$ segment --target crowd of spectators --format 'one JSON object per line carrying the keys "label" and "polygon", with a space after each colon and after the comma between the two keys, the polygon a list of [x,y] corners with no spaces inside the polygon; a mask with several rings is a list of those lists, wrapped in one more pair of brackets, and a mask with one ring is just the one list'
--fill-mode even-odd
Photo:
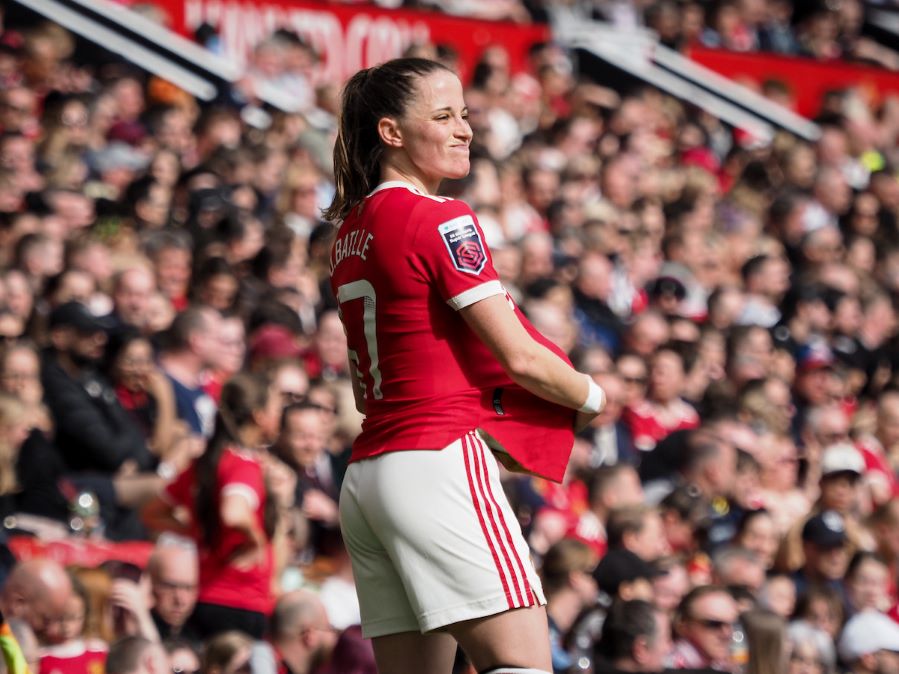
{"label": "crowd of spectators", "polygon": [[[899,325],[895,298],[899,287],[899,107],[893,98],[872,109],[855,89],[832,92],[823,102],[817,143],[783,134],[766,143],[728,128],[707,113],[648,88],[612,93],[583,78],[563,48],[535,45],[528,72],[513,73],[501,45],[486,49],[465,93],[474,134],[471,175],[443,187],[476,211],[504,285],[537,326],[603,387],[609,401],[604,411],[578,439],[561,485],[508,473],[504,482],[544,577],[557,672],[658,671],[665,667],[750,672],[893,672],[899,669]],[[203,105],[170,85],[108,58],[86,59],[73,38],[56,24],[8,25],[0,37],[0,515],[4,535],[156,541],[146,569],[114,561],[97,568],[65,568],[46,558],[17,563],[2,545],[0,604],[36,673],[87,674],[104,664],[109,674],[372,672],[371,652],[360,636],[352,575],[337,526],[337,496],[352,439],[360,426],[348,380],[345,338],[327,282],[332,225],[319,219],[333,192],[330,163],[336,83],[295,91],[307,113],[244,114],[255,93],[244,87],[221,104]],[[276,510],[270,531],[274,601],[264,641],[233,631],[210,636],[195,618],[203,554],[189,537],[158,531],[160,520],[140,516],[164,494],[191,502],[184,471],[195,470],[201,490],[208,440],[223,429],[257,452]],[[282,30],[260,48],[255,63],[264,74],[267,50],[293,55],[297,82],[315,58],[298,37]],[[424,43],[409,52],[441,60],[453,50]],[[243,484],[231,491],[248,502],[258,497]],[[185,514],[169,502],[173,522]]]}
{"label": "crowd of spectators", "polygon": [[[478,2],[474,0],[373,0],[373,4],[384,7],[425,9],[457,15],[524,23],[553,21],[562,18],[605,21],[622,30],[649,29],[655,32],[664,45],[681,51],[694,47],[705,47],[740,52],[762,52],[810,58],[822,61],[849,61],[869,64],[894,70],[899,69],[899,54],[864,33],[864,24],[868,8],[863,0],[840,0],[834,3],[823,0],[494,0],[490,2]],[[867,6],[891,6],[890,2],[872,2]],[[336,0],[356,4],[355,0]]]}

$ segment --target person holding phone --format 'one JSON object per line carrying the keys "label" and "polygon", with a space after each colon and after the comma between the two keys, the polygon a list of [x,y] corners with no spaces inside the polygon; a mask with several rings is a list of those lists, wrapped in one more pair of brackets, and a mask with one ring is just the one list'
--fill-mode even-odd
{"label": "person holding phone", "polygon": [[531,326],[502,287],[477,219],[466,203],[437,196],[441,180],[467,176],[472,132],[459,78],[444,65],[424,59],[403,57],[356,73],[345,86],[334,156],[336,195],[324,216],[339,226],[330,256],[331,283],[347,336],[351,375],[357,407],[367,417],[354,444],[340,499],[340,522],[353,565],[365,636],[372,639],[380,673],[451,672],[457,642],[480,673],[551,672],[551,658],[544,596],[525,541],[500,485],[496,456],[507,466],[560,480],[572,446],[577,410],[583,425],[602,409],[605,394],[590,377],[575,370],[565,356]]}

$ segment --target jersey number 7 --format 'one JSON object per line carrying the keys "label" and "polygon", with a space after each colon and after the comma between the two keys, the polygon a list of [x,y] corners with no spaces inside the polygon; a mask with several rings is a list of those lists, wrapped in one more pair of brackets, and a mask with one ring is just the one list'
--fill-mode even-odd
{"label": "jersey number 7", "polygon": [[[337,299],[341,307],[341,316],[344,317],[343,304],[358,300],[363,302],[362,320],[363,324],[363,336],[366,346],[369,363],[369,372],[373,398],[378,400],[384,398],[381,389],[381,375],[379,367],[376,326],[376,297],[374,288],[368,280],[361,279],[339,286],[337,290]],[[349,349],[349,356],[355,365],[357,378],[367,386],[369,379],[362,370],[358,353],[354,349]],[[348,337],[350,331],[345,321]]]}

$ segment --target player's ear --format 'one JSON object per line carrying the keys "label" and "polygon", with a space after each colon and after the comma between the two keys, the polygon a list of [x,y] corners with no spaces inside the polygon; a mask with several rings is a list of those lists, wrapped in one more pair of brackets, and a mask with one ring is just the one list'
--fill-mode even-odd
{"label": "player's ear", "polygon": [[382,143],[388,147],[393,147],[397,148],[403,146],[402,138],[402,134],[396,119],[391,117],[382,117],[378,123],[378,133]]}

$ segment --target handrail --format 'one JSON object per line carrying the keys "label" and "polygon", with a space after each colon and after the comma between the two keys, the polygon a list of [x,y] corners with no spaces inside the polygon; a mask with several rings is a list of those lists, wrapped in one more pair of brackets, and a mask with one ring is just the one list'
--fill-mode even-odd
{"label": "handrail", "polygon": [[652,47],[652,40],[645,32],[623,35],[607,29],[601,23],[599,28],[594,24],[589,25],[560,23],[554,26],[554,35],[563,43],[570,47],[578,47],[588,50],[603,60],[648,83],[682,100],[688,101],[710,112],[728,124],[746,131],[760,140],[769,141],[774,137],[773,127],[763,119],[746,111],[723,98],[653,63],[645,52]]}
{"label": "handrail", "polygon": [[164,27],[142,15],[129,9],[125,6],[106,0],[69,0],[80,5],[86,10],[110,21],[135,34],[143,36],[171,52],[189,60],[210,73],[228,82],[235,82],[241,75],[240,69],[230,60],[213,53],[179,34]]}
{"label": "handrail", "polygon": [[706,88],[710,87],[734,101],[745,108],[754,110],[779,126],[809,141],[817,140],[821,134],[819,126],[792,111],[737,83],[661,44],[656,44],[653,54],[653,60],[661,66]]}
{"label": "handrail", "polygon": [[681,99],[702,107],[729,124],[745,130],[762,139],[772,139],[775,125],[805,139],[815,141],[821,134],[817,125],[750,90],[688,59],[661,44],[653,32],[645,29],[621,31],[601,22],[568,21],[563,17],[556,17],[553,27],[554,33],[562,43],[586,49],[607,62]]}
{"label": "handrail", "polygon": [[139,65],[148,71],[173,83],[201,100],[210,101],[216,98],[217,88],[212,82],[189,71],[185,68],[131,39],[72,9],[55,0],[15,0],[21,4],[39,13],[79,35]]}

